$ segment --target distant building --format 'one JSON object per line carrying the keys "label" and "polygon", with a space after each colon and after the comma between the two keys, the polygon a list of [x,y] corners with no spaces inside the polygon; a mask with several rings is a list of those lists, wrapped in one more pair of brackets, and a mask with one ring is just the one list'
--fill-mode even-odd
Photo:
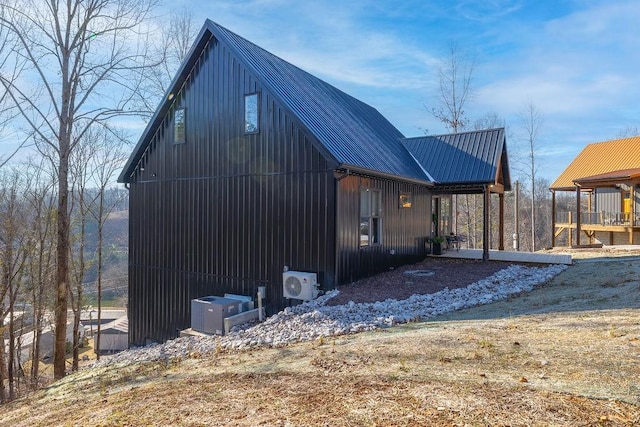
{"label": "distant building", "polygon": [[323,291],[401,265],[421,260],[427,255],[427,240],[436,233],[447,234],[452,231],[451,193],[485,193],[487,216],[489,193],[502,194],[510,189],[510,182],[504,128],[455,135],[407,139],[375,109],[220,26],[207,20],[160,106],[152,118],[118,179],[130,189],[129,301],[129,341],[136,345],[177,337],[179,330],[190,326],[190,299],[208,295],[237,294],[255,296],[259,286],[266,286],[266,311],[271,314],[289,304],[283,293],[283,270],[315,272]]}
{"label": "distant building", "polygon": [[[640,136],[636,136],[597,143],[587,145],[554,182],[550,187],[553,197],[553,231],[552,242],[555,247],[559,236],[566,232],[568,246],[582,246],[588,244],[626,245],[640,244],[640,196],[638,189],[640,182]],[[576,193],[577,208],[573,211],[556,209],[556,192],[572,192]]]}

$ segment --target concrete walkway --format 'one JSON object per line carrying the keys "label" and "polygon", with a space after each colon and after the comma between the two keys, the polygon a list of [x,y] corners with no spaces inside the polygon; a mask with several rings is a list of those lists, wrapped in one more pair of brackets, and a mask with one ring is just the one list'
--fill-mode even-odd
{"label": "concrete walkway", "polygon": [[[567,254],[550,254],[542,253],[520,252],[507,251],[489,250],[489,259],[493,261],[504,261],[530,263],[559,264],[572,265],[572,260],[571,255]],[[481,260],[484,252],[480,249],[461,249],[458,251],[454,249],[445,251],[440,257],[448,258],[467,259]]]}

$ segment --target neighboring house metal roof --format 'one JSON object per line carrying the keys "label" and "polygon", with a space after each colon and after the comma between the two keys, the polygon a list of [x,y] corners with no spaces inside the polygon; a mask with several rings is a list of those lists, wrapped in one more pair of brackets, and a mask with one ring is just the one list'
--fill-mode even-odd
{"label": "neighboring house metal roof", "polygon": [[101,328],[101,334],[112,334],[121,335],[128,334],[128,318],[126,315],[106,324]]}
{"label": "neighboring house metal roof", "polygon": [[509,191],[511,186],[506,147],[504,128],[491,129],[443,135],[408,138],[403,140],[404,144],[422,166],[433,178],[437,185],[449,185],[453,184],[472,185],[500,183],[504,185],[505,191]]}
{"label": "neighboring house metal roof", "polygon": [[605,182],[616,182],[623,181],[632,180],[640,178],[640,168],[635,168],[631,169],[627,169],[614,171],[587,177],[585,177],[574,180],[575,183],[584,184],[595,184]]}
{"label": "neighboring house metal roof", "polygon": [[592,178],[602,174],[613,173],[618,173],[632,169],[640,168],[640,136],[636,136],[591,144],[587,145],[552,184],[550,190],[575,190],[574,182],[586,178]]}
{"label": "neighboring house metal roof", "polygon": [[[212,21],[207,20],[186,60],[182,65],[167,94],[174,92],[181,86],[198,56],[212,35],[234,52],[247,68],[253,71],[258,79],[285,108],[289,109],[300,122],[323,146],[318,148],[341,167],[382,173],[427,183],[431,180],[401,143],[403,135],[375,109],[314,76],[272,54]],[[166,95],[165,100],[151,120],[118,180],[122,182],[127,182],[152,135],[168,108],[169,102]]]}

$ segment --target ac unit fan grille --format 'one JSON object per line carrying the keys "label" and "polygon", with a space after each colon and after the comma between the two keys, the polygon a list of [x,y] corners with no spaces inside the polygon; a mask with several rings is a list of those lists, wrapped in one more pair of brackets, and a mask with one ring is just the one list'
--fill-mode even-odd
{"label": "ac unit fan grille", "polygon": [[286,289],[288,294],[292,296],[293,297],[299,296],[302,292],[302,284],[298,278],[293,276],[291,276],[286,279],[285,284]]}

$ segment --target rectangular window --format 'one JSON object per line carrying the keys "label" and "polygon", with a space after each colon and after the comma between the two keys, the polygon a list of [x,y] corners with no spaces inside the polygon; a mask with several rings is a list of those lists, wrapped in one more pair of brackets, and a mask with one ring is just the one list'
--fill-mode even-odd
{"label": "rectangular window", "polygon": [[369,189],[362,189],[360,196],[360,245],[361,247],[381,244],[382,228],[382,221],[381,217],[382,209],[382,200],[381,191]]}
{"label": "rectangular window", "polygon": [[401,191],[399,198],[399,207],[402,208],[411,208],[413,200],[412,193],[402,192]]}
{"label": "rectangular window", "polygon": [[252,93],[254,94],[245,95],[244,117],[244,130],[245,134],[258,133],[259,131],[259,106],[258,93]]}
{"label": "rectangular window", "polygon": [[185,108],[181,108],[174,111],[174,144],[180,144],[185,143],[185,130],[186,126],[185,121],[186,120],[185,115]]}

